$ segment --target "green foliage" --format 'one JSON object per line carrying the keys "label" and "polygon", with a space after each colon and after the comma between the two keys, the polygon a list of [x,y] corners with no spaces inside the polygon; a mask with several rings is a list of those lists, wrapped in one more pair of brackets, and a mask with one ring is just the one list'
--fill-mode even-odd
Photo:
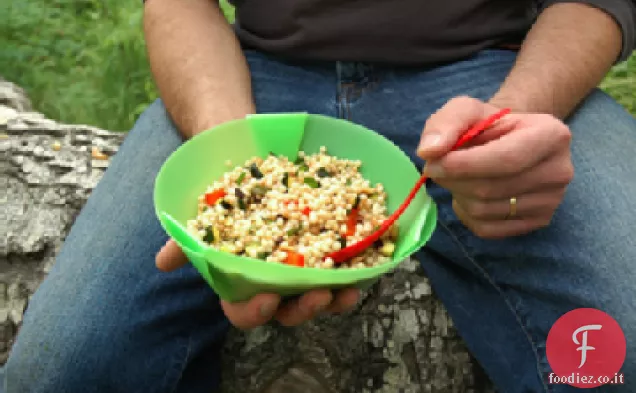
{"label": "green foliage", "polygon": [[219,3],[224,14],[227,20],[231,23],[233,23],[235,18],[235,12],[233,6],[229,4],[227,0],[219,0]]}
{"label": "green foliage", "polygon": [[142,1],[94,0],[3,0],[0,13],[7,22],[0,25],[0,68],[4,77],[17,83],[26,89],[38,110],[53,118],[67,122],[92,124],[109,129],[124,130],[129,129],[137,115],[157,96],[147,65],[142,28]]}
{"label": "green foliage", "polygon": [[610,72],[601,85],[601,88],[616,99],[623,106],[634,115],[636,115],[636,52],[628,60],[617,65]]}
{"label": "green foliage", "polygon": [[[26,89],[37,110],[52,118],[71,123],[86,123],[113,130],[128,130],[142,111],[158,96],[148,66],[142,27],[143,5],[141,0],[0,0],[0,71],[3,77],[20,85]],[[228,18],[233,18],[233,12],[227,5],[224,9]]]}
{"label": "green foliage", "polygon": [[[0,0],[0,72],[3,77],[17,83],[26,89],[37,110],[52,118],[71,123],[85,123],[107,129],[124,131],[130,129],[138,115],[158,96],[148,66],[142,28],[143,6],[141,0]],[[618,65],[604,82],[603,87],[631,111],[636,114],[636,55],[628,62]],[[225,0],[220,1],[228,20],[234,20],[234,11]]]}

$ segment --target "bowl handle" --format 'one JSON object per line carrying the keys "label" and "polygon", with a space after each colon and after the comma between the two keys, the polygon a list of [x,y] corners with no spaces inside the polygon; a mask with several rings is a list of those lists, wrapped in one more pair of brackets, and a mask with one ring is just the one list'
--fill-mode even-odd
{"label": "bowl handle", "polygon": [[214,287],[214,281],[207,264],[205,256],[204,257],[205,246],[187,232],[187,230],[176,220],[166,212],[161,212],[159,215],[160,222],[168,234],[178,245],[192,264],[195,267],[210,286]]}

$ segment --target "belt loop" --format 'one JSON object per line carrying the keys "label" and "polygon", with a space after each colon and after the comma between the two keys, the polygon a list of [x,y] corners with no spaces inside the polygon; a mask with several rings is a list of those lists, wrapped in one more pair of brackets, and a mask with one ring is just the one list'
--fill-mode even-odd
{"label": "belt loop", "polygon": [[338,118],[345,118],[346,114],[346,93],[345,89],[343,85],[343,65],[341,61],[335,61],[336,77],[336,104],[337,114]]}
{"label": "belt loop", "polygon": [[335,65],[336,67],[336,72],[337,82],[339,86],[340,86],[343,80],[343,65],[341,61],[336,61]]}

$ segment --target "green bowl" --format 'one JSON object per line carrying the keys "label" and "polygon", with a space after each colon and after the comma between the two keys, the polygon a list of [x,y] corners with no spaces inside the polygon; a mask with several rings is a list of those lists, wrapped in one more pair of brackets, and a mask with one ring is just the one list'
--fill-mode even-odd
{"label": "green bowl", "polygon": [[431,236],[437,222],[437,208],[423,186],[399,220],[399,234],[394,255],[391,261],[377,266],[357,269],[328,269],[296,267],[225,253],[208,246],[185,230],[187,221],[196,217],[198,198],[213,181],[229,170],[225,162],[241,163],[256,155],[264,158],[271,152],[296,160],[299,149],[309,154],[318,153],[321,146],[326,146],[329,155],[363,162],[359,172],[373,184],[382,183],[387,194],[388,212],[394,212],[404,200],[420,176],[416,166],[396,145],[377,133],[351,122],[320,115],[301,113],[251,114],[245,118],[228,122],[196,135],[178,148],[165,162],[156,178],[154,193],[155,211],[163,227],[171,238],[175,240],[201,275],[220,298],[229,301],[244,301],[259,293],[275,293],[285,296],[297,295],[312,289],[321,288],[334,289],[351,286],[366,289],[425,244]]}

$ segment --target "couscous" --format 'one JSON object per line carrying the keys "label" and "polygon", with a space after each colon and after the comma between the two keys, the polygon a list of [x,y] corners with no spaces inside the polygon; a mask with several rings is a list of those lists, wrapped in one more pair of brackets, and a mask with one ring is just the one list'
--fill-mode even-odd
{"label": "couscous", "polygon": [[297,160],[293,162],[284,157],[271,154],[265,158],[255,157],[229,171],[207,188],[206,192],[199,197],[197,218],[188,222],[188,230],[204,242],[222,251],[257,258],[269,262],[316,268],[357,268],[376,265],[388,261],[393,254],[397,235],[397,224],[384,234],[370,249],[349,261],[334,266],[334,261],[326,256],[371,234],[387,218],[386,203],[387,197],[381,184],[371,187],[369,182],[359,173],[360,161],[340,159],[328,155],[323,146],[318,154],[306,155],[301,150]]}

